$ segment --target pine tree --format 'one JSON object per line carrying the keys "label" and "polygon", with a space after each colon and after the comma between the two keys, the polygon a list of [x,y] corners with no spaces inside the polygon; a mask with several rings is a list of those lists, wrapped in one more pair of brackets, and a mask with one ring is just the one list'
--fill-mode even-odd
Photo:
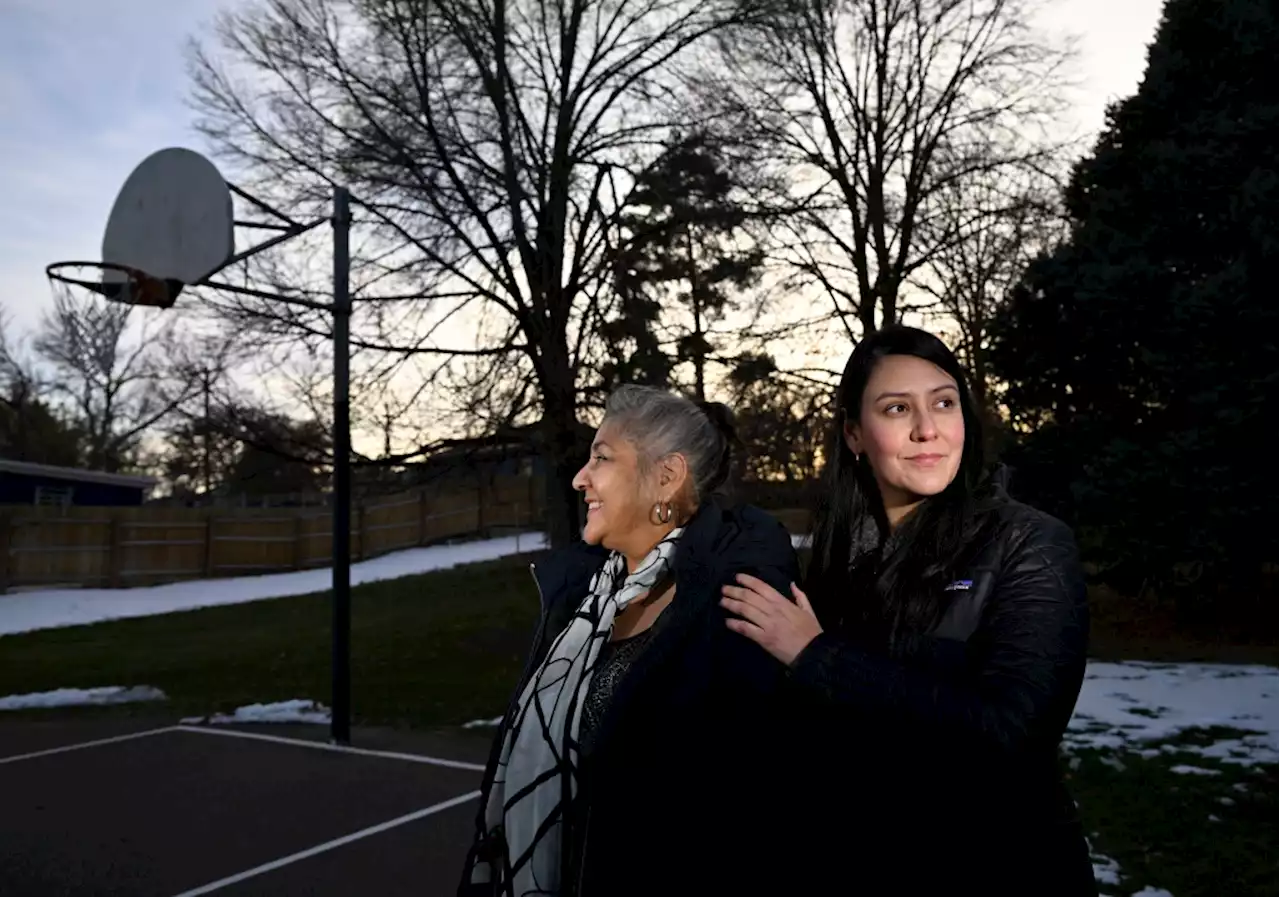
{"label": "pine tree", "polygon": [[45,400],[25,390],[19,384],[6,389],[0,385],[0,456],[10,460],[34,462],[62,466],[75,467],[80,465],[83,451],[83,435]]}
{"label": "pine tree", "polygon": [[997,325],[990,363],[1007,386],[1002,397],[1019,425],[1031,431],[1016,454],[1015,487],[1078,524],[1095,559],[1138,582],[1225,581],[1249,577],[1275,558],[1277,307],[1275,287],[1277,211],[1277,12],[1272,0],[1168,0],[1137,94],[1113,106],[1094,152],[1077,165],[1065,196],[1073,231],[1063,246],[1032,263]]}
{"label": "pine tree", "polygon": [[[675,139],[664,153],[640,174],[619,222],[628,236],[616,256],[616,285],[623,310],[616,329],[635,340],[636,351],[632,356],[632,378],[661,383],[678,363],[689,362],[693,367],[693,394],[700,399],[706,398],[706,368],[717,352],[711,328],[732,306],[732,293],[752,286],[758,279],[764,255],[746,236],[749,213],[733,199],[737,181],[727,158],[713,139],[701,133]],[[674,330],[675,355],[666,350],[666,362],[659,355],[663,342],[657,334],[667,328]],[[676,310],[682,310],[684,320],[676,322]]]}

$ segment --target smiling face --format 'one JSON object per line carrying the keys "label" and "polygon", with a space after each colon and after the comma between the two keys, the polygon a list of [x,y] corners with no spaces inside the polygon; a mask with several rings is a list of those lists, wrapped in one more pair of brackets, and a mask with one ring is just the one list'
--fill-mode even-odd
{"label": "smiling face", "polygon": [[574,488],[583,493],[588,510],[582,537],[587,544],[600,545],[625,555],[633,569],[679,521],[677,514],[666,524],[656,522],[653,514],[655,503],[676,501],[686,480],[683,458],[678,455],[656,461],[643,472],[636,446],[606,420],[596,434],[588,461],[574,478]]}
{"label": "smiling face", "polygon": [[956,476],[964,451],[965,425],[956,381],[938,366],[911,355],[888,355],[877,361],[863,393],[858,421],[845,424],[845,444],[873,470],[890,524],[895,524],[921,500],[943,492]]}

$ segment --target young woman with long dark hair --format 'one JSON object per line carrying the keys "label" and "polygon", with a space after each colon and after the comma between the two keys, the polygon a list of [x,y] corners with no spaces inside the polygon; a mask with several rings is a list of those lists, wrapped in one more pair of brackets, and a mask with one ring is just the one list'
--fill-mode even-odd
{"label": "young woman with long dark hair", "polygon": [[811,860],[797,873],[805,888],[830,887],[829,893],[920,894],[971,888],[973,893],[1072,897],[1097,894],[1087,844],[1058,768],[1060,739],[1073,711],[1085,670],[1088,624],[1085,583],[1072,533],[1062,522],[1010,498],[983,462],[981,427],[960,364],[940,340],[923,330],[897,326],[870,335],[853,351],[842,377],[813,533],[813,555],[803,591],[793,585],[791,599],[749,575],[723,590],[723,606],[736,616],[726,624],[786,664],[800,718],[791,777],[814,797],[806,833]]}

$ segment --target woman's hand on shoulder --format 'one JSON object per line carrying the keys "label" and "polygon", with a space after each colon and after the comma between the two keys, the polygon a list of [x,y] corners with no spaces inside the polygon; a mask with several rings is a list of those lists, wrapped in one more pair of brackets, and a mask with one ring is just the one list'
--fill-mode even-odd
{"label": "woman's hand on shoulder", "polygon": [[721,606],[736,616],[725,621],[728,628],[754,641],[782,663],[789,666],[819,633],[823,631],[806,596],[793,582],[790,586],[794,602],[763,581],[753,576],[740,573],[735,578],[737,585],[722,586]]}

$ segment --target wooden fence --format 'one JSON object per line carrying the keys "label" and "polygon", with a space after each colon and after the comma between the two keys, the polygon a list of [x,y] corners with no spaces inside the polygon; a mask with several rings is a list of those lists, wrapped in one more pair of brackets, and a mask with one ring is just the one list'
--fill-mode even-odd
{"label": "wooden fence", "polygon": [[[220,510],[145,507],[123,508],[0,506],[0,592],[22,587],[85,586],[127,587],[175,581],[298,570],[331,564],[331,512],[312,508]],[[428,489],[370,500],[353,505],[350,537],[353,560],[362,560],[393,551],[469,536],[542,526],[542,485],[528,478],[512,478],[444,494]]]}

